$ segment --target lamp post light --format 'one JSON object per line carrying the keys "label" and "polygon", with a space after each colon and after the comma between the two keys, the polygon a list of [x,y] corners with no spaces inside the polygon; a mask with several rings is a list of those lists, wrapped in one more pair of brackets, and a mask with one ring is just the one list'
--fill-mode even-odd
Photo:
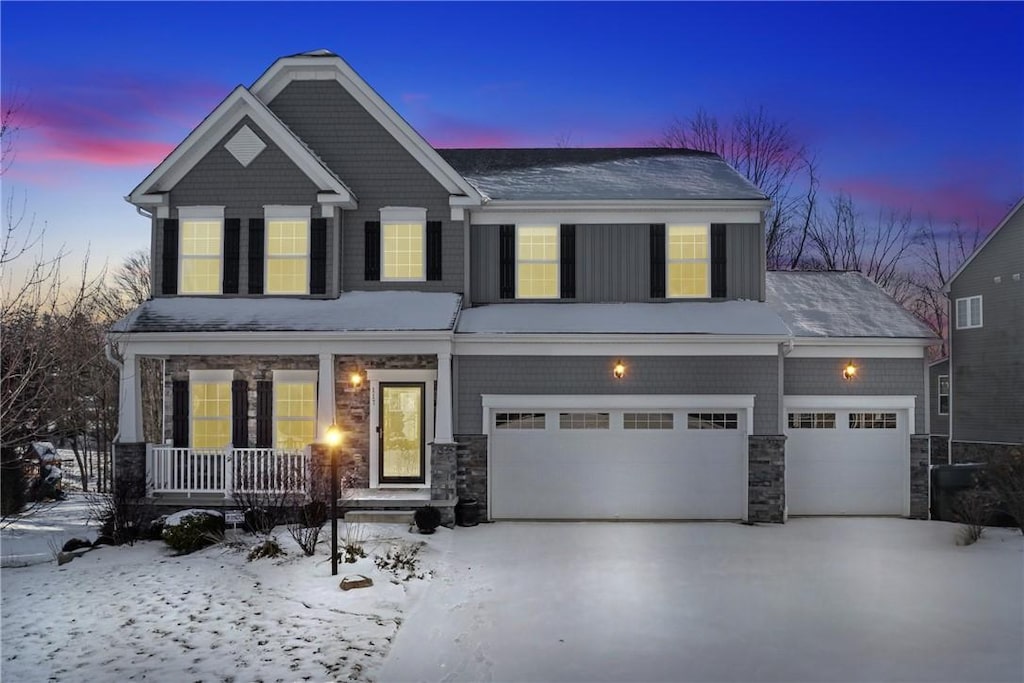
{"label": "lamp post light", "polygon": [[336,576],[338,572],[337,521],[337,515],[338,483],[337,479],[338,465],[338,449],[342,441],[343,434],[341,429],[333,423],[326,431],[326,440],[329,448],[331,487],[331,551],[331,570],[332,576]]}

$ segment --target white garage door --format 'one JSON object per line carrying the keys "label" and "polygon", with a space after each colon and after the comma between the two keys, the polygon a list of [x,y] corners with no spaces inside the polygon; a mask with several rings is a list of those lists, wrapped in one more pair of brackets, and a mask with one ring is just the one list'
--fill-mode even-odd
{"label": "white garage door", "polygon": [[490,516],[494,519],[740,519],[746,516],[748,407],[599,407],[580,405],[586,401],[576,400],[573,406],[561,408],[495,407],[485,412],[489,425]]}
{"label": "white garage door", "polygon": [[909,497],[909,410],[904,408],[847,408],[804,406],[795,407],[786,403],[786,488],[789,515],[906,515]]}

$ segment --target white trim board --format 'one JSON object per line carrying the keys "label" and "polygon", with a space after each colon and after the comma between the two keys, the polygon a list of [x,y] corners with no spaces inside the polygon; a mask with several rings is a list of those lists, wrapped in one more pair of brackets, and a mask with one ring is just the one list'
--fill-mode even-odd
{"label": "white trim board", "polygon": [[[659,341],[650,341],[651,335],[646,335],[647,341],[639,341],[632,337],[617,339],[610,335],[587,335],[593,339],[577,336],[564,336],[556,340],[531,341],[532,335],[490,335],[484,337],[477,335],[455,335],[454,342],[455,356],[502,356],[515,355],[538,356],[612,356],[626,358],[644,356],[684,357],[691,356],[759,356],[777,358],[779,341],[739,343],[725,343],[711,339],[699,341],[681,340],[678,336],[665,338]],[[520,336],[528,337],[522,340],[508,338]]]}
{"label": "white trim board", "polygon": [[502,205],[496,201],[477,209],[470,209],[471,225],[528,224],[575,224],[579,225],[598,224],[701,223],[760,223],[760,211],[756,208],[751,209],[731,207],[718,209],[713,200],[695,201],[667,203],[660,208],[651,208],[651,202],[616,202],[603,208],[600,201],[573,207],[573,202],[555,203],[530,208],[519,205]]}
{"label": "white trim board", "polygon": [[920,359],[924,357],[925,345],[915,344],[910,345],[906,344],[889,346],[824,345],[806,346],[796,342],[788,357],[793,358],[852,358],[868,360],[875,358],[893,358]]}

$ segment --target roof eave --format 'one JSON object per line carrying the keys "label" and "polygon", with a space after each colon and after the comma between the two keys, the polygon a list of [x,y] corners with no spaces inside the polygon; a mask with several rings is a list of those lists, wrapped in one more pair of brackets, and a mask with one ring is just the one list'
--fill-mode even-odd
{"label": "roof eave", "polygon": [[947,281],[943,288],[944,293],[949,294],[953,283],[967,268],[978,254],[982,252],[988,244],[1012,218],[1014,215],[1024,207],[1024,197],[1021,197],[1011,210],[1010,210],[984,240],[954,273]]}

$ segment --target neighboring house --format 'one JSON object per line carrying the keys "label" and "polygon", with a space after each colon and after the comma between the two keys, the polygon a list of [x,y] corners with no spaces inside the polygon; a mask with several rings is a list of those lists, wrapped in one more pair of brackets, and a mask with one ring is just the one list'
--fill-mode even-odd
{"label": "neighboring house", "polygon": [[1024,402],[1021,398],[1021,387],[1024,382],[1024,228],[1024,199],[1021,199],[949,280],[946,290],[950,305],[950,455],[953,462],[986,461],[993,453],[1024,445]]}
{"label": "neighboring house", "polygon": [[[935,341],[929,331],[868,280],[856,273],[765,273],[764,195],[715,154],[672,149],[433,149],[337,55],[317,52],[280,59],[250,87],[238,87],[126,198],[151,216],[154,297],[113,327],[109,338],[124,361],[117,470],[167,505],[230,503],[239,488],[304,488],[280,474],[324,455],[319,442],[334,421],[347,432],[343,452],[355,484],[346,504],[453,505],[457,496],[477,498],[490,519],[739,519],[782,522],[788,513],[927,516],[926,346]],[[162,444],[143,444],[140,358],[163,359],[165,390]]]}

